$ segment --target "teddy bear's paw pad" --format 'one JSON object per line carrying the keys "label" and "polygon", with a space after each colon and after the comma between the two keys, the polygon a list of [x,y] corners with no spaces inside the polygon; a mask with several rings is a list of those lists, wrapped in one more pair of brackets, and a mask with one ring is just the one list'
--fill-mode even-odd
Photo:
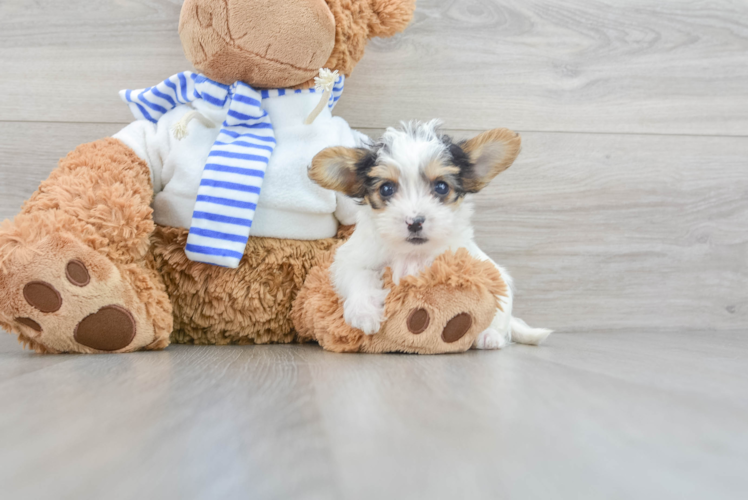
{"label": "teddy bear's paw pad", "polygon": [[101,308],[95,313],[88,315],[75,327],[74,338],[80,344],[101,351],[115,351],[127,347],[134,340],[136,333],[136,323],[131,313],[122,307],[115,305],[110,305]]}
{"label": "teddy bear's paw pad", "polygon": [[[59,291],[51,284],[43,281],[33,281],[26,284],[23,289],[23,296],[27,303],[41,312],[46,313],[52,313],[58,311],[62,306],[62,297]],[[79,259],[74,259],[67,263],[66,270],[66,277],[69,282],[76,286],[83,287],[90,283],[90,276],[84,264]]]}
{"label": "teddy bear's paw pad", "polygon": [[428,327],[430,323],[430,316],[426,309],[421,308],[415,309],[409,314],[407,321],[407,327],[410,332],[417,335],[423,333]]}
{"label": "teddy bear's paw pad", "polygon": [[21,324],[26,326],[36,332],[42,332],[42,327],[37,322],[30,318],[24,317],[18,317],[14,320]]}
{"label": "teddy bear's paw pad", "polygon": [[449,320],[442,331],[441,337],[445,343],[454,343],[461,339],[470,329],[473,323],[473,317],[469,314],[464,312],[459,314],[458,314]]}
{"label": "teddy bear's paw pad", "polygon": [[27,303],[36,309],[43,313],[52,313],[58,311],[62,305],[62,297],[56,288],[52,285],[43,281],[33,281],[26,284],[23,289],[23,296]]}
{"label": "teddy bear's paw pad", "polygon": [[84,263],[78,259],[74,259],[69,261],[66,267],[66,276],[69,282],[76,286],[83,287],[90,283],[90,275]]}

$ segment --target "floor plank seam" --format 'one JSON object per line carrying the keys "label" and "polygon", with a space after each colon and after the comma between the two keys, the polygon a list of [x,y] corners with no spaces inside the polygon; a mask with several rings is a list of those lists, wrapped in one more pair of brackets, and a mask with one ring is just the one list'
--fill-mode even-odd
{"label": "floor plank seam", "polygon": [[[635,132],[620,132],[612,131],[608,132],[577,130],[552,130],[526,129],[514,128],[519,133],[536,133],[582,135],[607,136],[641,136],[664,137],[685,137],[712,138],[748,138],[748,134],[705,134],[671,133]],[[72,125],[120,125],[124,127],[132,122],[101,122],[79,121],[54,121],[32,120],[0,120],[0,124],[49,124]],[[450,127],[448,126],[444,128],[454,132],[479,132],[485,130],[482,128],[468,128]],[[370,125],[360,126],[350,124],[352,128],[359,130],[379,130],[386,127],[368,126]]]}

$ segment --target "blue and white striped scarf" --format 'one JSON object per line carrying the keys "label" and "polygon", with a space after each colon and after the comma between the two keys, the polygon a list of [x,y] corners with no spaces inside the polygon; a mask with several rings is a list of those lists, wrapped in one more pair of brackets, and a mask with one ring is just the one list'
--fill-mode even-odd
{"label": "blue and white striped scarf", "polygon": [[[197,196],[185,251],[190,260],[233,268],[238,267],[246,246],[267,166],[276,144],[272,124],[267,112],[261,108],[261,100],[265,98],[304,93],[320,93],[313,88],[304,90],[275,89],[259,91],[240,81],[229,86],[211,80],[202,75],[190,72],[184,72],[173,76],[154,86],[146,89],[120,91],[120,96],[129,106],[136,119],[144,119],[156,123],[168,111],[180,105],[200,100],[221,110],[228,104],[228,113],[205,164]],[[342,94],[345,76],[340,76],[335,82],[327,106],[332,109]]]}

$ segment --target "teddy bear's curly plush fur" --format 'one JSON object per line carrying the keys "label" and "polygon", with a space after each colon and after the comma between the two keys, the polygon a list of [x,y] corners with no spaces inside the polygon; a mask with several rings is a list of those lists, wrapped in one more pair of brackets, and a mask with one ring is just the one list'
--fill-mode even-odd
{"label": "teddy bear's curly plush fur", "polygon": [[244,257],[236,273],[227,272],[224,268],[197,263],[187,259],[183,251],[188,232],[182,229],[157,226],[153,238],[152,255],[164,281],[174,312],[174,330],[171,342],[193,344],[242,344],[287,343],[298,341],[290,315],[294,300],[310,269],[314,266],[349,235],[351,226],[341,226],[336,238],[310,241],[267,238],[250,238]]}
{"label": "teddy bear's curly plush fur", "polygon": [[[226,269],[187,260],[183,252],[187,229],[155,226],[151,217],[152,186],[147,166],[122,141],[106,139],[76,147],[41,185],[13,221],[5,221],[0,229],[0,328],[15,332],[21,342],[39,352],[127,352],[142,349],[159,349],[172,342],[208,344],[290,342],[297,339],[290,317],[292,303],[309,270],[341,239],[303,241],[251,238],[238,269]],[[361,57],[368,39],[374,36],[389,36],[405,28],[412,16],[416,0],[284,0],[282,9],[273,0],[185,0],[180,21],[180,36],[189,60],[209,78],[230,83],[241,78],[252,86],[273,88],[310,86],[320,65],[348,76]],[[284,29],[257,30],[263,24]],[[254,72],[243,73],[250,66]]]}

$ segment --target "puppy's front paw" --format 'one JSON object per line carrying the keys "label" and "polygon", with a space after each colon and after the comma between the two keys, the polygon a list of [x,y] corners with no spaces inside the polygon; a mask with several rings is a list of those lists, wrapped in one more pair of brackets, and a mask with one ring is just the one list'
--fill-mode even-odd
{"label": "puppy's front paw", "polygon": [[492,328],[488,328],[479,334],[474,342],[473,347],[474,349],[489,350],[501,349],[507,345],[507,339],[505,335]]}
{"label": "puppy's front paw", "polygon": [[358,294],[347,299],[344,304],[344,319],[351,327],[356,328],[362,331],[367,335],[372,335],[378,332],[384,319],[384,301],[389,290],[378,290],[365,294]]}

